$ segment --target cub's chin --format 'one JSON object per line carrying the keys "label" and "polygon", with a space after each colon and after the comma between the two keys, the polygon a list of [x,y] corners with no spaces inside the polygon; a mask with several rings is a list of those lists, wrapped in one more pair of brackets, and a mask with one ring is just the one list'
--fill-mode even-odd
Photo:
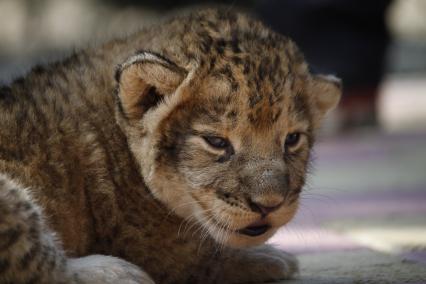
{"label": "cub's chin", "polygon": [[233,217],[226,214],[226,209],[211,215],[211,210],[205,210],[210,213],[206,216],[206,212],[195,210],[198,222],[204,230],[204,234],[208,233],[219,245],[237,248],[247,247],[261,245],[274,235],[279,228],[287,224],[294,216],[298,207],[298,202],[294,202],[291,206],[285,206],[269,215],[263,217],[258,214],[254,214],[248,219],[242,220],[237,217]]}
{"label": "cub's chin", "polygon": [[257,222],[240,229],[225,228],[216,224],[209,222],[203,225],[214,240],[221,245],[237,248],[247,247],[259,245],[264,243],[277,231],[278,227],[273,227],[269,224],[265,222]]}
{"label": "cub's chin", "polygon": [[268,230],[263,233],[259,235],[254,236],[252,235],[248,235],[241,232],[240,231],[232,232],[227,239],[223,244],[230,247],[238,248],[254,246],[260,245],[266,242],[277,230],[277,228],[269,228]]}

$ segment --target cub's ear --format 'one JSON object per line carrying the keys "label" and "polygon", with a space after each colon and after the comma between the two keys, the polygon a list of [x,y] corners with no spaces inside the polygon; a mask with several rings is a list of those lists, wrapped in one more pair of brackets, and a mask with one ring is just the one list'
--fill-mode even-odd
{"label": "cub's ear", "polygon": [[316,120],[321,121],[326,113],[336,107],[339,102],[342,92],[342,87],[341,80],[336,77],[332,75],[312,75],[312,81],[311,90],[310,92],[314,102],[314,106],[316,110],[317,117]]}
{"label": "cub's ear", "polygon": [[120,106],[126,118],[130,120],[137,120],[142,118],[143,114],[151,108],[156,106],[163,98],[174,93],[187,75],[187,71],[177,65],[171,61],[161,56],[151,52],[143,52],[131,57],[118,67],[116,77],[119,86],[118,93]]}

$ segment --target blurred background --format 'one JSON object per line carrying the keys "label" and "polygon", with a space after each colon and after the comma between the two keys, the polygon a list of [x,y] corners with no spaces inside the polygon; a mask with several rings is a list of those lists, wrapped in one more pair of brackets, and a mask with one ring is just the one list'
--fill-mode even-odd
{"label": "blurred background", "polygon": [[326,122],[314,151],[313,172],[302,199],[300,212],[292,223],[277,234],[270,242],[300,255],[303,283],[344,283],[370,281],[384,283],[421,283],[426,280],[426,240],[426,0],[279,0],[217,1],[165,0],[161,1],[121,0],[0,0],[0,84],[6,84],[26,72],[36,63],[46,63],[62,58],[74,50],[98,44],[116,36],[122,36],[154,23],[160,18],[181,11],[205,6],[226,5],[252,14],[261,19],[275,30],[293,38],[302,50],[313,72],[334,74],[344,80],[344,95],[339,108],[331,114]]}

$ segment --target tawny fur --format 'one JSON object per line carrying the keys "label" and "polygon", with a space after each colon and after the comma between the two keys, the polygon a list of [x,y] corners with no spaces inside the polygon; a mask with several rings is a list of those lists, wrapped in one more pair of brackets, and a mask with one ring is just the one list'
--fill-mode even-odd
{"label": "tawny fur", "polygon": [[[22,283],[36,277],[41,282],[57,282],[58,277],[66,283],[114,283],[117,279],[147,283],[153,280],[158,283],[247,283],[289,278],[298,270],[293,257],[267,246],[243,248],[262,244],[281,226],[288,222],[296,212],[298,197],[303,185],[315,132],[326,112],[337,104],[340,93],[339,82],[332,78],[310,74],[302,55],[292,41],[268,29],[259,22],[240,14],[223,10],[204,10],[141,31],[129,37],[76,53],[62,62],[36,67],[26,76],[0,89],[0,170],[9,177],[0,179],[0,209],[7,213],[0,220],[0,282]],[[262,236],[250,237],[236,232],[260,220],[271,226]],[[225,137],[231,142],[232,148],[216,149],[207,144],[204,137],[209,135]],[[25,267],[13,265],[14,261],[29,251],[31,245],[40,248]],[[21,245],[26,235],[16,237],[9,232],[19,227],[25,232],[36,231],[34,244]],[[302,133],[299,143],[291,147],[284,146],[288,134]],[[278,208],[267,216],[254,209],[253,203]],[[37,266],[46,267],[39,253],[51,256],[50,269],[37,270]],[[13,210],[20,203],[24,204],[25,209]],[[51,232],[56,232],[58,243]]]}

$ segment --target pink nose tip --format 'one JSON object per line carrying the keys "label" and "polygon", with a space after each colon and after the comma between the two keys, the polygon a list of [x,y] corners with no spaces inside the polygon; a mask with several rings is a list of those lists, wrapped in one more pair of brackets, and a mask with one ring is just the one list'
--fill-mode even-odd
{"label": "pink nose tip", "polygon": [[283,203],[282,201],[278,203],[275,205],[270,206],[266,206],[258,202],[250,201],[249,200],[249,205],[252,211],[260,213],[264,216],[265,216],[276,210],[280,208]]}

